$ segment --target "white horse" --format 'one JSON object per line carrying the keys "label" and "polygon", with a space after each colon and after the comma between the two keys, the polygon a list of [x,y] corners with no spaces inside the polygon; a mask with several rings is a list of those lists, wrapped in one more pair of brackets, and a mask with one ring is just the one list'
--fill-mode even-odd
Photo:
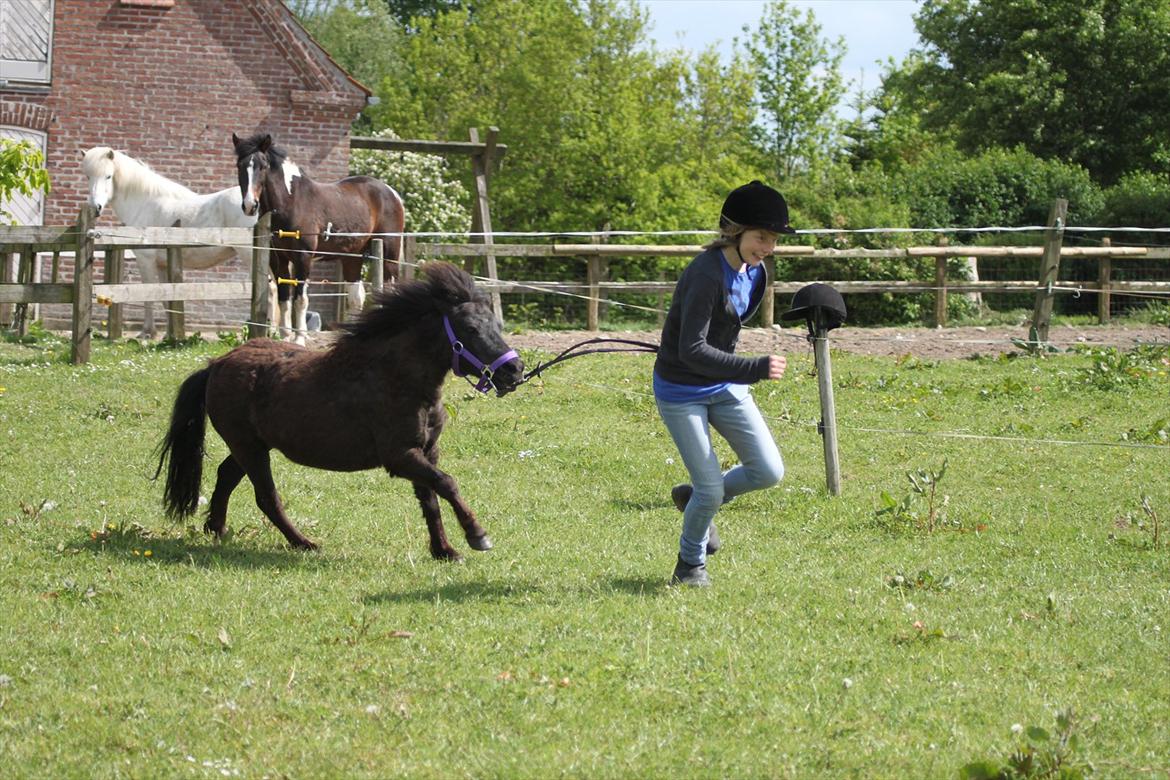
{"label": "white horse", "polygon": [[[155,172],[146,164],[110,147],[97,146],[84,153],[82,167],[89,180],[88,204],[100,214],[110,204],[121,223],[129,226],[146,227],[153,226],[170,227],[178,221],[182,227],[255,227],[258,216],[244,214],[240,208],[241,190],[236,186],[203,196]],[[227,246],[184,247],[182,254],[183,268],[200,270],[210,268],[238,255],[247,267],[251,250]],[[143,283],[158,283],[166,263],[166,249],[134,248]],[[152,302],[145,302],[142,335],[152,339],[155,332]],[[270,318],[274,310],[271,301],[276,295],[270,278]]]}

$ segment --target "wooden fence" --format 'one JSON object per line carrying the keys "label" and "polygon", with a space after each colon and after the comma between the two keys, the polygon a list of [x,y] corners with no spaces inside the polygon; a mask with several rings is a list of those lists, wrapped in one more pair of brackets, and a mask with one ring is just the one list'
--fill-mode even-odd
{"label": "wooden fence", "polygon": [[[251,231],[246,229],[118,228],[116,239],[92,227],[92,215],[84,208],[76,224],[68,227],[0,227],[0,258],[20,257],[16,283],[0,283],[0,304],[14,307],[13,326],[26,328],[28,304],[71,304],[72,360],[77,363],[88,361],[95,303],[109,306],[110,338],[121,338],[121,304],[162,300],[168,301],[168,335],[181,339],[184,333],[183,301],[245,299],[251,302],[249,338],[267,333],[267,270],[271,234],[267,216]],[[842,293],[935,293],[934,322],[945,325],[948,293],[1011,292],[1035,293],[1033,339],[1045,341],[1061,258],[1095,258],[1100,268],[1096,287],[1081,288],[1082,292],[1099,294],[1101,320],[1107,319],[1110,293],[1170,294],[1170,282],[1113,280],[1112,261],[1118,258],[1170,259],[1170,248],[1122,247],[1064,247],[1056,207],[1042,246],[1020,247],[935,246],[877,250],[855,249],[817,249],[811,246],[778,246],[774,257],[853,258],[935,258],[935,273],[933,281],[827,281]],[[587,297],[587,328],[598,329],[599,305],[607,295],[619,293],[671,293],[675,281],[606,282],[606,261],[614,257],[690,257],[702,250],[695,245],[423,243],[408,235],[404,242],[402,278],[411,278],[416,263],[430,259],[462,259],[469,264],[482,257],[577,257],[587,264],[585,283],[486,279],[479,284],[493,293],[569,292]],[[184,246],[210,245],[252,246],[249,280],[224,282],[183,282],[180,252]],[[1035,258],[1040,263],[1036,278],[1013,281],[972,281],[948,279],[948,260],[966,258]],[[126,284],[121,280],[122,257],[127,249],[160,247],[168,249],[168,282],[156,284]],[[762,313],[764,327],[775,321],[775,295],[793,293],[808,282],[773,282],[771,294],[765,296]],[[33,262],[38,253],[53,253],[52,282],[34,281]],[[76,260],[72,282],[58,282],[58,261],[62,253],[74,253]],[[94,280],[94,255],[98,249],[106,252],[106,273],[101,283]],[[381,262],[371,264],[373,283],[380,286]]]}
{"label": "wooden fence", "polygon": [[[251,301],[249,337],[266,334],[268,317],[268,277],[270,234],[268,217],[263,218],[253,230],[242,228],[144,228],[118,227],[118,237],[104,237],[101,230],[93,227],[93,212],[84,206],[76,224],[65,227],[0,227],[0,257],[19,256],[16,283],[0,283],[0,304],[13,306],[12,325],[18,330],[28,329],[28,306],[38,304],[70,304],[72,308],[71,324],[71,362],[86,363],[90,353],[94,302],[109,306],[108,326],[111,338],[121,338],[122,321],[121,304],[148,301],[167,301],[169,337],[182,338],[185,330],[184,301],[247,299]],[[181,255],[182,247],[222,245],[252,247],[249,280],[218,282],[184,282]],[[167,282],[155,284],[127,284],[122,281],[124,251],[135,248],[165,248],[167,252]],[[38,282],[33,270],[38,253],[53,253],[51,282]],[[73,280],[60,282],[60,259],[63,254],[74,255]],[[106,252],[105,280],[94,281],[95,254],[99,249]]]}

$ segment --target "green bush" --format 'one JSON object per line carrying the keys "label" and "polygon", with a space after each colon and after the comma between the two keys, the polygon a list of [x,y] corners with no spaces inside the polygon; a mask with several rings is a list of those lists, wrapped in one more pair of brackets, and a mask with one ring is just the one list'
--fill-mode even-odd
{"label": "green bush", "polygon": [[[1103,196],[1104,204],[1101,214],[1101,224],[1109,226],[1164,227],[1170,224],[1170,184],[1165,175],[1148,172],[1137,172],[1125,176],[1115,185],[1105,190]],[[1135,239],[1135,234],[1123,233],[1113,236],[1114,240],[1133,242],[1137,240],[1144,244],[1170,244],[1170,238],[1164,234],[1137,234],[1141,239]]]}
{"label": "green bush", "polygon": [[[471,224],[471,196],[461,182],[449,178],[447,162],[441,156],[406,152],[386,152],[374,150],[355,150],[351,156],[350,169],[352,174],[368,175],[380,179],[395,189],[403,198],[406,216],[406,231],[411,232],[468,232]],[[373,137],[395,139],[399,137],[388,129],[373,133]]]}

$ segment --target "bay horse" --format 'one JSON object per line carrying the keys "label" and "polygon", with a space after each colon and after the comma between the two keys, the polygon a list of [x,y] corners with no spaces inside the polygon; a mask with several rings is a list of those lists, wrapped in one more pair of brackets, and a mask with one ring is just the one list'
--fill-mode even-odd
{"label": "bay horse", "polygon": [[[119,220],[125,225],[140,227],[171,227],[177,222],[183,227],[254,227],[257,216],[242,213],[238,205],[242,194],[238,186],[207,194],[198,194],[186,187],[153,171],[147,164],[111,147],[98,145],[83,153],[82,170],[88,178],[88,204],[100,215],[107,205],[112,207]],[[252,250],[227,246],[184,247],[182,254],[183,268],[203,270],[225,262],[238,255],[247,268]],[[134,253],[143,283],[159,283],[166,260],[166,250],[157,248],[135,248]],[[142,335],[151,338],[156,334],[152,302],[145,302]]]}
{"label": "bay horse", "polygon": [[272,213],[273,244],[272,269],[276,278],[282,327],[287,336],[291,330],[295,343],[304,344],[306,331],[307,283],[314,258],[336,253],[340,262],[351,310],[360,312],[364,305],[364,291],[361,281],[362,258],[374,234],[396,234],[384,242],[385,279],[393,280],[401,254],[405,207],[398,193],[382,181],[368,176],[352,176],[333,183],[319,183],[306,176],[281,147],[274,146],[271,134],[258,134],[242,139],[233,133],[242,210],[245,214]]}
{"label": "bay horse", "polygon": [[450,503],[472,549],[490,550],[491,542],[449,475],[438,469],[438,441],[446,420],[441,388],[448,371],[477,380],[475,389],[503,396],[523,381],[523,362],[504,340],[489,301],[464,271],[444,262],[425,265],[424,277],[373,293],[374,306],[343,326],[338,340],[325,351],[266,339],[250,340],[186,378],[178,391],[155,477],[166,470],[164,505],[168,515],[176,519],[191,516],[199,504],[206,418],[226,443],[230,453],[219,465],[204,530],[221,538],[225,533],[229,496],[246,474],[253,486],[257,505],[295,548],[316,549],[285,514],[270,469],[270,451],[275,448],[295,463],[336,472],[378,468],[411,481],[430,535],[430,552],[435,559],[458,560],[462,557],[446,540],[437,495]]}

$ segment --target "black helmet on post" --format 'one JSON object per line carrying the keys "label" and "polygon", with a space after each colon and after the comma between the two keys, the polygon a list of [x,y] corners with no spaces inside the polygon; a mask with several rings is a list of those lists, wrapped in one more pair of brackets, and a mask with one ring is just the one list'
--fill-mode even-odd
{"label": "black helmet on post", "polygon": [[839,292],[827,284],[813,283],[800,288],[793,297],[790,309],[781,315],[781,319],[786,321],[806,319],[811,333],[817,329],[831,330],[838,327],[845,321],[847,313],[843,298]]}
{"label": "black helmet on post", "polygon": [[730,222],[748,228],[760,228],[776,233],[792,234],[796,232],[788,223],[788,208],[785,200],[779,192],[756,179],[733,190],[724,201],[720,218],[720,227],[724,227]]}

